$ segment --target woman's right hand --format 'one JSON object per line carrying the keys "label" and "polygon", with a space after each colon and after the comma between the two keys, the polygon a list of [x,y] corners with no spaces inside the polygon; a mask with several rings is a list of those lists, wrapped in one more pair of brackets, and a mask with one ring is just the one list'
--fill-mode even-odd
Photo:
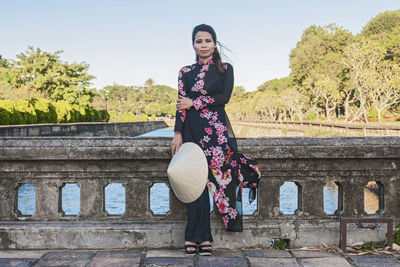
{"label": "woman's right hand", "polygon": [[175,132],[171,145],[172,155],[173,157],[175,153],[178,152],[179,148],[182,144],[182,135],[176,132]]}

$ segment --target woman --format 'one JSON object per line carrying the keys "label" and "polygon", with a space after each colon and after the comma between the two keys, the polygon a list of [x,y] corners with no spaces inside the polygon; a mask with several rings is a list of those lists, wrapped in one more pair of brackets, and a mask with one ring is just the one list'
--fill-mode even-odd
{"label": "woman", "polygon": [[249,157],[237,151],[236,141],[224,108],[225,104],[229,101],[232,92],[234,80],[232,64],[222,63],[219,51],[216,46],[216,34],[212,27],[203,23],[194,28],[192,34],[192,44],[196,54],[196,63],[181,68],[178,77],[178,95],[176,117],[173,140],[171,145],[173,156],[183,142],[194,142],[202,148],[207,158],[209,169],[207,186],[198,200],[187,204],[188,221],[185,231],[185,255],[195,255],[198,247],[200,255],[211,255],[212,249],[211,243],[213,240],[210,228],[210,207],[208,190],[210,190],[223,222],[226,230],[231,231],[242,231],[242,214],[241,195],[243,186],[251,188],[249,198],[250,204],[255,198],[255,194],[260,176],[259,168],[256,162]]}

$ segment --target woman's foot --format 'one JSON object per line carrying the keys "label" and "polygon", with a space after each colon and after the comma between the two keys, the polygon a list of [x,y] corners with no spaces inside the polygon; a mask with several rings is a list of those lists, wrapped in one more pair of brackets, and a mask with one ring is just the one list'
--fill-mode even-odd
{"label": "woman's foot", "polygon": [[185,255],[188,256],[194,256],[196,254],[197,250],[197,243],[188,241],[185,241],[185,246],[184,244],[185,251]]}
{"label": "woman's foot", "polygon": [[198,246],[199,251],[199,255],[204,256],[210,256],[213,249],[212,248],[210,241],[205,241],[201,243]]}

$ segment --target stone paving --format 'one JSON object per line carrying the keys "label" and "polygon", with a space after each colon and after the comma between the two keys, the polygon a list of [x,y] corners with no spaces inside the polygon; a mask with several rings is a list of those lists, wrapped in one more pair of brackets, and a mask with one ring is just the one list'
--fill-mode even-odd
{"label": "stone paving", "polygon": [[38,267],[41,266],[72,266],[93,267],[114,266],[123,267],[128,266],[147,267],[166,266],[170,267],[181,266],[191,266],[195,267],[200,266],[233,267],[252,266],[256,267],[283,266],[287,267],[294,266],[327,266],[332,267],[336,266],[340,267],[351,266],[366,266],[371,267],[376,266],[383,267],[388,266],[392,267],[396,266],[400,266],[400,261],[394,257],[389,255],[381,256],[374,255],[352,256],[345,254],[341,255],[315,250],[299,250],[293,249],[285,251],[273,249],[264,249],[262,250],[217,250],[213,252],[212,256],[204,256],[186,257],[182,250],[150,250],[146,251],[128,250],[97,251],[93,250],[60,251],[32,250],[0,250],[0,267],[13,266],[21,267],[30,266]]}

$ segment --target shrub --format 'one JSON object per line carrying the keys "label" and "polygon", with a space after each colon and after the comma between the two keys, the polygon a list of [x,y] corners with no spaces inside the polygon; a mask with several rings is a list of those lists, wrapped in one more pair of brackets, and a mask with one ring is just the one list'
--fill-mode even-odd
{"label": "shrub", "polygon": [[308,121],[309,120],[316,120],[317,118],[317,114],[313,113],[311,113],[307,114]]}
{"label": "shrub", "polygon": [[[374,108],[369,108],[367,112],[368,112],[367,114],[368,118],[377,119],[378,117],[378,111]],[[387,110],[386,112],[385,110],[381,112],[381,120],[385,115],[386,117]]]}
{"label": "shrub", "polygon": [[60,123],[65,123],[70,121],[71,119],[71,114],[70,112],[72,108],[70,104],[66,101],[64,100],[59,101],[54,103],[53,104],[56,109],[57,117],[57,121]]}
{"label": "shrub", "polygon": [[99,112],[100,118],[102,122],[108,122],[110,119],[110,115],[108,111],[106,110],[100,110]]}
{"label": "shrub", "polygon": [[148,116],[145,114],[141,114],[141,121],[148,121]]}
{"label": "shrub", "polygon": [[41,98],[42,99],[32,99],[31,102],[36,110],[37,122],[44,123],[57,123],[57,116],[56,109],[53,104],[49,100]]}
{"label": "shrub", "polygon": [[127,113],[122,113],[119,118],[118,121],[123,122],[133,122],[137,121],[137,118],[135,114],[129,112]]}
{"label": "shrub", "polygon": [[[80,112],[78,105],[71,105],[65,101],[52,102],[46,99],[31,99],[29,107],[27,100],[9,101],[11,100],[0,100],[0,125],[14,125],[21,124],[44,123],[61,123],[85,121],[90,122],[99,122],[103,121],[105,122],[110,120],[110,115],[108,111],[104,110],[99,111],[90,106],[81,107]],[[135,114],[132,114],[129,121],[136,120]]]}

